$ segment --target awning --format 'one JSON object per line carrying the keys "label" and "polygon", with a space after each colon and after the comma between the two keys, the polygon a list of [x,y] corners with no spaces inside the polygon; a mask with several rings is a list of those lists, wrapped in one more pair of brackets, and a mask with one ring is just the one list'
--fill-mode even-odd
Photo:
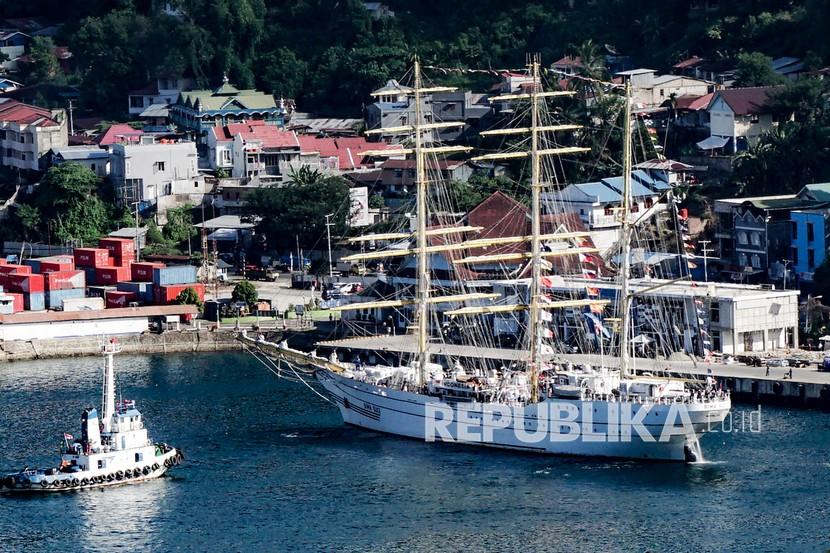
{"label": "awning", "polygon": [[706,150],[710,150],[724,147],[729,140],[729,138],[723,137],[714,136],[710,136],[696,144],[699,149]]}

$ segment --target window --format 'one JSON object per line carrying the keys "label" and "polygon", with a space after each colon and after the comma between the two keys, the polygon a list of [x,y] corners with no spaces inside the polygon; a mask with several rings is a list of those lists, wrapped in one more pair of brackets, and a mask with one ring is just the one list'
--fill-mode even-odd
{"label": "window", "polygon": [[795,240],[798,238],[798,225],[796,221],[791,221],[791,231],[792,239]]}
{"label": "window", "polygon": [[141,96],[130,96],[129,101],[130,99],[130,107],[133,108],[143,108],[144,106],[144,98]]}
{"label": "window", "polygon": [[738,243],[739,244],[744,245],[748,244],[747,233],[743,231],[739,231],[737,235]]}
{"label": "window", "polygon": [[747,264],[747,255],[743,253],[740,253],[738,257],[738,264],[741,266],[746,266]]}
{"label": "window", "polygon": [[759,115],[755,114],[754,114],[750,116],[750,122],[751,124],[755,124],[759,123],[760,119],[759,120]]}
{"label": "window", "polygon": [[220,161],[224,164],[228,164],[231,163],[231,154],[230,150],[221,150],[221,155],[222,161]]}
{"label": "window", "polygon": [[18,137],[20,143],[25,143],[25,135],[21,133]]}
{"label": "window", "polygon": [[756,232],[752,232],[751,234],[750,232],[750,238],[752,245],[756,246],[760,246],[760,233]]}
{"label": "window", "polygon": [[807,250],[807,258],[808,268],[810,269],[814,269],[815,267],[815,251],[812,247]]}
{"label": "window", "polygon": [[90,166],[91,170],[94,172],[96,170],[96,166],[93,162]]}
{"label": "window", "polygon": [[140,463],[143,462],[143,453],[135,453],[135,461],[136,463]]}
{"label": "window", "polygon": [[712,351],[721,351],[722,347],[721,342],[721,332],[718,330],[714,330],[711,332],[712,344]]}
{"label": "window", "polygon": [[713,301],[710,305],[710,321],[714,323],[715,322],[719,322],[719,316],[720,312],[719,307],[720,307],[719,302]]}
{"label": "window", "polygon": [[106,461],[104,460],[98,460],[97,463],[98,469],[102,469],[106,467]]}
{"label": "window", "polygon": [[635,213],[639,212],[639,204],[636,202],[634,202],[631,207],[630,211],[632,212],[630,213]]}
{"label": "window", "polygon": [[753,254],[751,260],[752,267],[756,269],[761,267],[761,265],[760,256],[757,254]]}
{"label": "window", "polygon": [[653,199],[651,198],[647,198],[645,201],[645,205],[646,209],[649,209],[653,207]]}
{"label": "window", "polygon": [[606,205],[604,209],[604,213],[606,216],[610,216],[613,215],[613,206],[610,205]]}
{"label": "window", "polygon": [[159,172],[164,172],[165,168],[165,162],[161,161],[158,161],[153,164],[153,169],[154,173]]}
{"label": "window", "polygon": [[807,239],[810,243],[811,242],[815,240],[814,233],[814,224],[808,221],[807,226]]}
{"label": "window", "polygon": [[198,181],[194,181],[194,188],[198,188],[199,184]]}

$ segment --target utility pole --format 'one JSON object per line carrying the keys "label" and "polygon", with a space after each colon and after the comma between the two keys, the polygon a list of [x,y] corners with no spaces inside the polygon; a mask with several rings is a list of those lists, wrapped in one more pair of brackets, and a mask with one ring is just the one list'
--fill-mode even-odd
{"label": "utility pole", "polygon": [[335,214],[331,213],[326,215],[325,214],[326,221],[325,225],[327,230],[328,251],[329,267],[329,273],[330,279],[333,279],[333,262],[332,257],[331,242],[330,227],[335,224],[330,222],[330,217]]}
{"label": "utility pole", "polygon": [[699,240],[698,244],[702,245],[701,252],[703,254],[704,268],[704,281],[708,283],[708,268],[707,266],[708,254],[713,252],[713,249],[708,248],[708,245],[713,242],[709,240]]}
{"label": "utility pole", "polygon": [[135,227],[134,244],[136,255],[136,262],[140,262],[140,251],[139,228],[139,206],[140,202],[132,202],[131,204],[135,211]]}
{"label": "utility pole", "polygon": [[69,135],[72,136],[74,135],[74,127],[73,106],[71,98],[68,102],[69,122]]}

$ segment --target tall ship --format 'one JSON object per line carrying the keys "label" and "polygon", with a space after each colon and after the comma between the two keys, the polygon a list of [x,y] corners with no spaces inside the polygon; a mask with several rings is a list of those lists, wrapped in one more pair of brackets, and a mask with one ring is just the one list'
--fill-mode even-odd
{"label": "tall ship", "polygon": [[[723,421],[732,407],[728,393],[716,388],[711,377],[703,381],[637,372],[631,317],[633,292],[631,288],[632,197],[632,106],[630,84],[624,89],[622,202],[615,215],[621,223],[619,236],[618,289],[616,311],[614,345],[596,332],[601,353],[596,362],[576,364],[564,360],[565,344],[555,339],[550,323],[557,310],[585,309],[587,314],[604,312],[611,300],[594,297],[557,297],[546,286],[565,260],[597,253],[586,244],[589,233],[545,224],[544,191],[557,189],[556,168],[562,157],[590,152],[590,148],[564,144],[556,137],[581,127],[544,120],[554,114],[546,102],[575,92],[544,89],[539,60],[533,57],[527,65],[528,84],[518,91],[490,98],[493,103],[514,103],[517,115],[512,126],[481,132],[482,136],[500,136],[508,141],[509,149],[471,157],[472,161],[524,160],[529,167],[530,233],[516,237],[474,238],[480,228],[441,219],[450,201],[436,170],[438,156],[467,154],[472,147],[439,145],[435,139],[440,130],[464,123],[434,121],[425,114],[425,97],[454,88],[423,84],[419,60],[414,61],[412,86],[399,89],[413,98],[414,119],[406,125],[367,132],[411,135],[402,145],[365,154],[414,158],[417,226],[413,231],[367,235],[351,241],[396,241],[395,247],[349,256],[346,261],[385,260],[407,256],[415,260],[413,284],[407,294],[372,302],[346,305],[337,309],[411,308],[415,349],[412,358],[389,364],[364,364],[358,359],[341,361],[336,352],[326,357],[293,349],[285,342],[277,343],[244,335],[240,338],[251,351],[279,366],[286,366],[296,378],[313,377],[339,409],[345,423],[370,430],[422,440],[451,442],[549,454],[694,462],[704,460],[699,438]],[[487,357],[494,338],[474,323],[477,317],[495,314],[513,317],[525,327],[515,363]],[[514,302],[497,301],[498,294],[477,291],[469,283],[469,265],[520,263],[508,286],[515,286]],[[442,336],[430,336],[430,321],[436,321],[435,307],[449,305],[440,316],[470,323],[459,326],[472,329],[465,355],[435,355]],[[437,255],[444,256],[458,272],[453,280],[459,289],[441,295],[429,262]]]}
{"label": "tall ship", "polygon": [[181,463],[185,459],[182,451],[163,442],[152,442],[142,416],[133,400],[116,400],[116,390],[113,357],[121,349],[114,339],[102,348],[104,359],[102,398],[102,412],[100,420],[96,408],[87,408],[81,414],[81,432],[78,438],[65,432],[60,446],[61,452],[59,466],[34,469],[27,467],[18,472],[6,475],[0,481],[0,489],[14,493],[56,492],[105,487],[146,481],[163,476],[169,469]]}

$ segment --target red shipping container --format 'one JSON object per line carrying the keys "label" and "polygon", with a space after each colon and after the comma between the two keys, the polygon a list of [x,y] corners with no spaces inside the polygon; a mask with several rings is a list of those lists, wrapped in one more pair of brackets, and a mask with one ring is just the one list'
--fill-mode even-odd
{"label": "red shipping container", "polygon": [[105,296],[106,308],[121,308],[128,307],[130,302],[138,301],[137,294],[132,292],[120,291],[106,291]]}
{"label": "red shipping container", "polygon": [[25,310],[24,301],[24,294],[20,293],[14,293],[8,292],[4,295],[11,296],[14,298],[13,305],[13,309],[14,313],[22,312]]}
{"label": "red shipping container", "polygon": [[19,293],[38,293],[42,294],[44,291],[44,276],[39,274],[12,273],[4,275],[0,283],[3,287],[4,291]]}
{"label": "red shipping container", "polygon": [[26,274],[32,274],[32,268],[27,265],[5,264],[0,266],[0,274],[9,274],[13,273]]}
{"label": "red shipping container", "polygon": [[95,284],[100,285],[114,285],[120,282],[125,282],[130,280],[130,267],[116,266],[118,267],[98,267],[95,271]]}
{"label": "red shipping container", "polygon": [[72,256],[53,256],[53,257],[41,259],[40,270],[41,273],[65,271],[71,271],[75,270],[75,264]]}
{"label": "red shipping container", "polygon": [[45,283],[45,287],[46,291],[85,288],[86,284],[85,272],[82,270],[72,270],[70,271],[60,271],[44,273]]}
{"label": "red shipping container", "polygon": [[131,269],[132,282],[152,282],[153,278],[153,268],[162,268],[166,266],[164,263],[156,262],[134,262],[130,265]]}
{"label": "red shipping container", "polygon": [[108,267],[113,266],[107,249],[99,248],[76,248],[74,251],[74,259],[76,267]]}
{"label": "red shipping container", "polygon": [[120,259],[124,258],[131,259],[135,259],[135,245],[134,240],[130,239],[108,237],[99,239],[99,247],[107,249],[112,257],[116,259]]}
{"label": "red shipping container", "polygon": [[195,290],[200,301],[204,301],[205,289],[205,285],[201,283],[193,283],[189,284],[182,284],[158,286],[154,288],[154,293],[155,303],[159,305],[166,305],[173,304],[180,293],[188,288],[192,288]]}

